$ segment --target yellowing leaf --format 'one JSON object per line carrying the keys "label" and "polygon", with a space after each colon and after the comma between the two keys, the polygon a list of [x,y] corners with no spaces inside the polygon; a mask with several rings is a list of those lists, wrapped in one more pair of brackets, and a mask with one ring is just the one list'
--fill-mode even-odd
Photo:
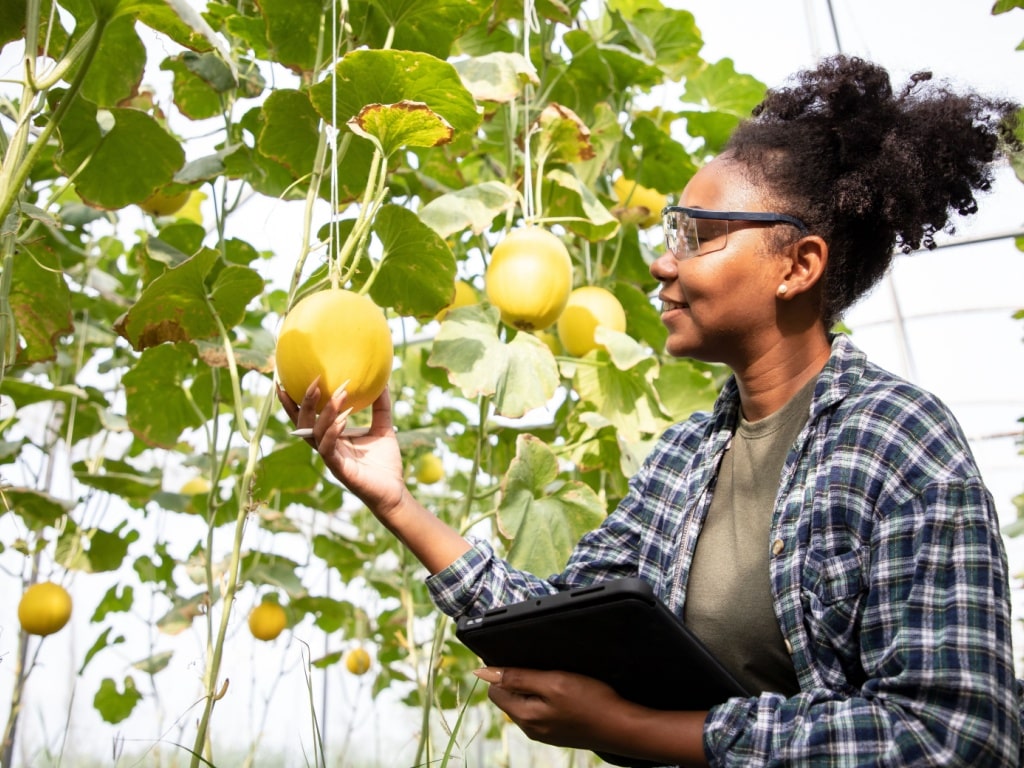
{"label": "yellowing leaf", "polygon": [[591,159],[595,154],[590,141],[590,130],[570,108],[557,104],[549,104],[542,112],[538,120],[541,131],[538,152],[549,161],[571,163]]}
{"label": "yellowing leaf", "polygon": [[402,147],[431,147],[449,143],[454,133],[452,126],[442,117],[431,110],[424,102],[403,101],[393,104],[376,104],[368,105],[346,123],[354,133],[374,142],[385,156],[389,156]]}
{"label": "yellowing leaf", "polygon": [[455,66],[468,90],[479,101],[486,101],[498,103],[507,103],[517,98],[527,84],[538,85],[540,81],[531,62],[518,53],[494,52],[455,62]]}

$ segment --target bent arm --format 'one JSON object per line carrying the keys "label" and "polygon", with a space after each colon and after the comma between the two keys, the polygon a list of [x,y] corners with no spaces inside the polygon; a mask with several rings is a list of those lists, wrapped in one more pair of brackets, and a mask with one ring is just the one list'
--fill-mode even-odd
{"label": "bent arm", "polygon": [[472,546],[462,535],[424,507],[406,490],[399,502],[386,516],[378,516],[383,525],[418,559],[431,574],[437,574],[450,566],[470,550]]}

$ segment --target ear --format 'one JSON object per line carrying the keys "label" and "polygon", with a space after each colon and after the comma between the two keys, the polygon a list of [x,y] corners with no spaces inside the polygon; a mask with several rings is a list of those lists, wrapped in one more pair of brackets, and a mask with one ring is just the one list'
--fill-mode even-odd
{"label": "ear", "polygon": [[818,235],[809,235],[792,244],[784,253],[784,265],[778,292],[778,298],[789,298],[813,290],[819,283],[824,272],[828,256],[828,244]]}

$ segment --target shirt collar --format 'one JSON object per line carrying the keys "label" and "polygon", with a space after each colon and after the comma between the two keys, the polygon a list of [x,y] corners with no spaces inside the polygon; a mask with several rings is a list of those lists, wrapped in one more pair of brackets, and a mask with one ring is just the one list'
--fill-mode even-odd
{"label": "shirt collar", "polygon": [[[843,333],[830,334],[831,351],[828,361],[818,377],[810,409],[810,418],[814,418],[827,409],[842,401],[862,378],[867,365],[866,355]],[[716,400],[713,413],[715,434],[725,430],[731,435],[739,415],[739,394],[735,377],[730,375]]]}

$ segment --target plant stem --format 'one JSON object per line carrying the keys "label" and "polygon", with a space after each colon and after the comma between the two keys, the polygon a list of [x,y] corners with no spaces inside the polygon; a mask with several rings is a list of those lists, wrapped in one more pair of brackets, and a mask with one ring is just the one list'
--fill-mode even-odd
{"label": "plant stem", "polygon": [[38,94],[27,77],[22,102],[22,114],[0,170],[0,222],[4,221],[11,210],[20,191],[30,174],[36,159],[46,147],[50,138],[75,99],[99,47],[107,21],[105,17],[99,17],[85,33],[89,38],[89,44],[85,49],[75,78],[63,95],[36,140],[22,157],[17,157],[25,148],[31,121],[29,111]]}
{"label": "plant stem", "polygon": [[[243,535],[245,530],[245,523],[252,506],[251,496],[257,464],[262,452],[259,439],[265,432],[275,398],[273,394],[268,394],[264,399],[257,426],[254,430],[254,439],[249,443],[247,461],[240,480],[239,504],[230,559],[222,598],[223,606],[217,634],[205,678],[205,701],[192,752],[191,768],[198,768],[202,751],[205,744],[213,709],[220,692],[226,689],[227,680],[219,690],[217,685],[233,600],[238,587]],[[213,552],[207,551],[207,560]]]}
{"label": "plant stem", "polygon": [[28,675],[25,671],[28,658],[28,634],[20,630],[18,637],[17,656],[13,673],[15,684],[11,695],[9,716],[4,730],[2,746],[2,752],[0,752],[0,765],[9,766],[13,765],[13,753],[18,721],[21,708],[21,698]]}

